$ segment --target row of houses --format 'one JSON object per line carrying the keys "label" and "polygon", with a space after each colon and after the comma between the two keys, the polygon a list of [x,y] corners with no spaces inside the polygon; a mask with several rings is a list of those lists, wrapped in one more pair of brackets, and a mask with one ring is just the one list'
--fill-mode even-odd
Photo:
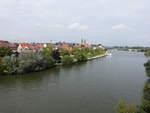
{"label": "row of houses", "polygon": [[[26,50],[37,50],[48,47],[52,47],[56,49],[64,48],[62,49],[72,50],[74,48],[90,48],[94,46],[84,42],[82,42],[78,44],[79,43],[61,43],[61,42],[53,44],[51,43],[11,43],[7,41],[0,41],[0,47],[10,47],[12,50],[20,52]],[[98,46],[104,49],[104,47],[103,47],[100,45]]]}
{"label": "row of houses", "polygon": [[12,49],[12,50],[16,50],[18,47],[18,43],[11,43],[7,41],[0,40],[0,47],[8,47]]}
{"label": "row of houses", "polygon": [[48,47],[51,47],[55,49],[62,49],[60,48],[64,49],[71,50],[74,48],[90,48],[93,47],[89,44],[85,43],[78,43],[80,44],[74,43],[58,43],[54,44],[50,43],[40,44],[32,44],[24,43],[20,43],[17,50],[19,51],[26,50],[35,50]]}

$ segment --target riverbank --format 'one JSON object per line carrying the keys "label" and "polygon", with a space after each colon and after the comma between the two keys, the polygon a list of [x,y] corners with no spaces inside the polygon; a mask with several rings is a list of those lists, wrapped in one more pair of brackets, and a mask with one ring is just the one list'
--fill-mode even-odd
{"label": "riverbank", "polygon": [[89,58],[87,59],[90,60],[91,60],[104,57],[109,55],[107,51],[105,54],[99,55]]}
{"label": "riverbank", "polygon": [[[133,112],[131,113],[150,113],[150,99],[147,97],[150,97],[150,79],[148,79],[145,83],[143,91],[143,95],[141,100],[142,100],[140,104],[139,105],[137,104],[130,104],[126,103],[126,101],[122,99],[120,100],[116,106],[116,113],[125,113],[123,112],[128,111],[129,113]],[[145,71],[148,78],[150,78],[150,61],[148,60],[145,64],[144,62]],[[145,55],[146,57],[150,57],[150,49],[146,49],[145,51]]]}
{"label": "riverbank", "polygon": [[[99,55],[93,57],[87,58],[87,62],[88,61],[95,59],[101,58],[109,55],[109,53],[107,51],[106,53]],[[57,63],[54,65],[59,66],[64,65],[61,63]],[[76,63],[77,63],[77,61],[73,62]]]}
{"label": "riverbank", "polygon": [[17,55],[13,55],[1,57],[0,62],[0,74],[3,75],[23,74],[27,73],[43,71],[54,67],[58,65],[72,65],[76,63],[85,62],[88,60],[94,59],[106,56],[107,55],[107,51],[101,48],[97,47],[98,48],[76,48],[72,50],[63,49],[55,50],[51,49],[53,48],[43,48],[43,50],[41,51],[26,51],[22,52]]}

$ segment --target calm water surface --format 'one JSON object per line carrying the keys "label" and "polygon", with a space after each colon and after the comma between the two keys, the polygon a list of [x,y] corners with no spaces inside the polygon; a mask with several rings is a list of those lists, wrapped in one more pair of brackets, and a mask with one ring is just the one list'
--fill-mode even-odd
{"label": "calm water surface", "polygon": [[143,64],[146,62],[146,58],[144,57],[143,53],[127,52],[121,52],[117,51],[112,53],[112,56],[108,56],[104,58],[100,58],[95,60],[89,61],[85,63],[72,66],[68,67],[57,67],[47,71],[18,76],[0,76],[0,113],[114,113],[114,107],[120,98],[124,98],[131,103],[140,103],[141,97],[143,93],[143,89],[146,79],[147,79]]}

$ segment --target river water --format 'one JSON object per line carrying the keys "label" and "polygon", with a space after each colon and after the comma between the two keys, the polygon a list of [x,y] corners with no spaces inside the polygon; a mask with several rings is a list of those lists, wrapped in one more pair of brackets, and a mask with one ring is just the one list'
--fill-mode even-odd
{"label": "river water", "polygon": [[0,113],[114,113],[114,109],[119,99],[124,99],[130,103],[135,103],[139,104],[143,93],[143,89],[145,82],[147,79],[145,71],[143,64],[146,62],[146,58],[144,57],[143,53],[131,52],[126,52],[116,51],[112,52],[112,56],[109,56],[102,58],[97,59],[84,63],[66,67],[56,67],[52,69],[46,71],[28,74],[24,75],[6,76],[0,76]]}

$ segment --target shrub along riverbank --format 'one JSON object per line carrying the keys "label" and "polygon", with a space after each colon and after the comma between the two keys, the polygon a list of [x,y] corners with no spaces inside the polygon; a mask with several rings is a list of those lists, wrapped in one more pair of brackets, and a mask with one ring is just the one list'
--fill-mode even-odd
{"label": "shrub along riverbank", "polygon": [[[129,104],[127,104],[124,100],[120,100],[117,105],[116,108],[116,113],[150,113],[150,79],[145,83],[145,85],[143,91],[142,102],[141,100],[141,105]],[[144,64],[145,70],[147,74],[148,77],[150,78],[150,62],[148,59],[147,63]],[[147,49],[145,52],[145,56],[150,57],[150,49]]]}
{"label": "shrub along riverbank", "polygon": [[[39,71],[51,68],[55,66],[59,63],[61,65],[68,65],[73,64],[79,62],[84,62],[88,60],[88,58],[99,55],[105,54],[106,52],[107,51],[100,48],[78,48],[71,50],[72,51],[66,49],[54,50],[52,48],[48,47],[47,48],[43,48],[43,50],[32,51],[30,50],[22,52],[18,54],[12,54],[12,51],[8,48],[2,48],[2,53],[0,50],[0,73],[3,74],[21,74],[26,73]],[[9,50],[8,52],[3,52],[7,50]]]}
{"label": "shrub along riverbank", "polygon": [[141,104],[139,105],[131,104],[127,104],[124,100],[120,100],[116,106],[116,113],[150,113],[150,80],[149,80],[147,81],[146,81],[143,91],[143,95],[141,100]]}
{"label": "shrub along riverbank", "polygon": [[145,52],[145,56],[150,57],[150,49],[147,49]]}

